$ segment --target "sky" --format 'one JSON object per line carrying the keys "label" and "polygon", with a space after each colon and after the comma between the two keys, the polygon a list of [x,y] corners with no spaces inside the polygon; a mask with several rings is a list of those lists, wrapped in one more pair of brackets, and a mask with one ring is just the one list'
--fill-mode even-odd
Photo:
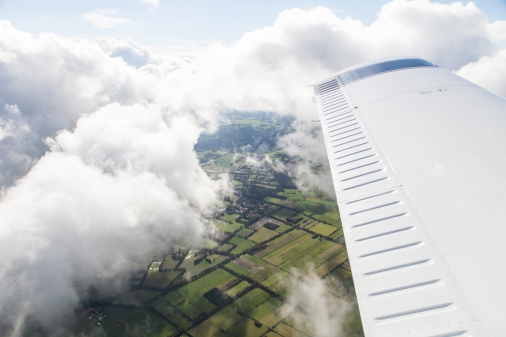
{"label": "sky", "polygon": [[[505,1],[437,2],[425,0],[359,1],[258,1],[252,2],[210,1],[56,1],[0,0],[0,220],[0,336],[22,336],[27,320],[36,321],[47,327],[61,327],[91,286],[105,292],[122,289],[131,262],[151,252],[154,248],[183,236],[198,243],[213,213],[219,208],[224,197],[233,192],[227,176],[213,181],[201,168],[193,147],[202,133],[214,133],[224,114],[233,111],[266,111],[294,117],[293,133],[280,138],[277,144],[288,153],[305,159],[298,167],[288,168],[304,187],[330,188],[329,180],[311,172],[311,164],[327,160],[319,125],[310,121],[317,118],[310,85],[356,63],[400,55],[417,55],[506,98],[506,20]],[[329,330],[316,333],[320,337],[329,336]],[[258,154],[258,161],[267,160]],[[332,316],[329,309],[324,316]]]}
{"label": "sky", "polygon": [[[197,46],[213,41],[231,44],[238,40],[243,34],[272,24],[283,10],[296,7],[306,10],[319,6],[328,8],[341,17],[350,17],[361,20],[365,24],[370,24],[375,20],[382,6],[390,1],[384,0],[357,0],[353,1],[315,0],[239,1],[227,0],[208,1],[194,0],[183,1],[165,0],[140,0],[73,1],[51,0],[42,1],[32,0],[0,0],[0,17],[11,21],[16,28],[32,33],[50,32],[66,36],[90,37],[104,35],[125,38],[131,38],[141,43],[150,45],[173,44],[177,41],[195,42]],[[474,2],[488,17],[491,22],[506,18],[506,0],[478,0]],[[452,0],[444,0],[439,3],[452,3]],[[465,4],[470,1],[461,1]],[[113,18],[108,20],[103,17]]]}

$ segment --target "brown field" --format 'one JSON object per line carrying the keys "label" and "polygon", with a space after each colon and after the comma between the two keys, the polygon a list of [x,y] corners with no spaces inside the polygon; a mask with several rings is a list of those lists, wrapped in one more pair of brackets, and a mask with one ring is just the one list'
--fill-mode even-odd
{"label": "brown field", "polygon": [[264,268],[260,266],[259,266],[253,262],[245,259],[241,257],[233,261],[233,263],[247,270],[252,273],[256,273]]}

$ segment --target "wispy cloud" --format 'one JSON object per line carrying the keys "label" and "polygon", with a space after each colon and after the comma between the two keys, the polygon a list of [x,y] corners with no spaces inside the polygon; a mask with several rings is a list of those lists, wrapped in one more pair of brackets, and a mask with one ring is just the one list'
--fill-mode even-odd
{"label": "wispy cloud", "polygon": [[130,22],[130,20],[125,18],[117,17],[118,10],[114,9],[98,9],[93,11],[92,11],[82,15],[84,19],[92,24],[97,28],[102,29],[112,28],[113,27],[121,24],[125,24]]}
{"label": "wispy cloud", "polygon": [[140,0],[140,3],[142,3],[153,7],[156,8],[159,6],[160,2],[159,0]]}

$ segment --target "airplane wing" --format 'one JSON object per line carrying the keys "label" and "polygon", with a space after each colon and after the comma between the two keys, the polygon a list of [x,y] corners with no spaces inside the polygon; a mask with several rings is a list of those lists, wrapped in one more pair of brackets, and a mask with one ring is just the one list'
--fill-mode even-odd
{"label": "airplane wing", "polygon": [[506,336],[506,100],[460,77],[425,60],[414,58],[398,58],[363,64],[349,68],[313,86],[339,207],[365,336],[413,336],[436,337],[465,336]]}

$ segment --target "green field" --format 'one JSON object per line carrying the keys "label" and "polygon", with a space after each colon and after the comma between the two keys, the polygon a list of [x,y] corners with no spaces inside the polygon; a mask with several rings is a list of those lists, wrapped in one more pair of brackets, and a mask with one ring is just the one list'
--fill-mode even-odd
{"label": "green field", "polygon": [[247,293],[247,294],[239,298],[235,303],[238,309],[244,312],[248,312],[257,306],[262,303],[270,297],[267,293],[262,290],[258,288],[255,288]]}
{"label": "green field", "polygon": [[225,267],[237,273],[242,275],[249,276],[252,274],[251,272],[231,262],[227,264],[226,263]]}
{"label": "green field", "polygon": [[267,248],[255,254],[256,257],[267,259],[286,250],[290,248],[290,246],[285,246],[289,244],[292,245],[304,239],[309,237],[309,235],[302,231],[296,230],[298,231],[292,231],[270,242],[269,243]]}
{"label": "green field", "polygon": [[269,328],[265,326],[257,327],[254,321],[246,317],[227,331],[227,333],[235,337],[259,337],[263,335]]}
{"label": "green field", "polygon": [[287,200],[302,202],[304,199],[304,198],[300,192],[296,189],[285,189],[282,191],[277,193],[277,195],[283,196],[287,198]]}
{"label": "green field", "polygon": [[296,214],[296,211],[282,207],[273,213],[272,212],[272,216],[281,220],[286,221],[286,219],[291,217]]}
{"label": "green field", "polygon": [[242,229],[234,235],[242,238],[246,238],[252,234],[253,232],[252,230],[244,228],[245,229]]}
{"label": "green field", "polygon": [[299,255],[291,259],[286,261],[280,265],[280,269],[281,268],[285,270],[290,270],[290,268],[300,268],[323,252],[330,248],[335,244],[331,242],[322,240],[314,245],[305,250]]}
{"label": "green field", "polygon": [[226,260],[226,256],[220,256],[210,263],[208,262],[200,256],[195,255],[190,252],[180,265],[179,268],[184,268],[186,271],[185,275],[190,276],[198,274]]}
{"label": "green field", "polygon": [[177,325],[186,329],[192,325],[192,321],[188,319],[180,312],[176,308],[171,305],[164,299],[161,297],[159,297],[145,304],[149,307],[151,307],[163,316],[167,318],[172,322],[173,322]]}
{"label": "green field", "polygon": [[243,239],[239,237],[233,237],[233,238],[229,240],[229,242],[238,245],[229,253],[235,254],[239,254],[252,247],[256,244],[255,243],[246,239]]}
{"label": "green field", "polygon": [[230,244],[226,244],[226,243],[222,245],[221,245],[218,250],[221,252],[229,252],[233,247],[234,249],[234,246]]}
{"label": "green field", "polygon": [[277,273],[280,269],[274,266],[270,266],[266,267],[258,272],[251,276],[251,278],[258,282],[261,282],[273,275]]}
{"label": "green field", "polygon": [[[283,256],[288,256],[285,254],[295,254],[295,249],[311,240],[311,235],[305,233],[301,231],[302,235],[295,237],[297,238],[290,237],[285,241],[283,241],[278,244],[274,246],[268,247],[264,253],[270,253],[261,258],[274,264],[278,263],[282,263],[283,259]],[[314,240],[309,242],[315,242]],[[288,242],[284,244],[287,240]]]}
{"label": "green field", "polygon": [[[277,205],[281,205],[281,203],[285,200],[273,197],[265,197],[265,199],[264,200],[270,203],[277,204]],[[271,212],[265,214],[271,214],[277,210],[279,208],[275,206],[271,206],[272,208]]]}
{"label": "green field", "polygon": [[268,240],[274,236],[278,235],[279,233],[275,231],[267,229],[268,228],[262,227],[250,237],[249,236],[249,240],[257,243],[261,243]]}
{"label": "green field", "polygon": [[101,326],[108,336],[117,337],[134,337],[142,335],[153,337],[165,337],[171,334],[177,330],[177,328],[165,320],[149,310],[143,309],[135,309],[116,307],[109,307],[107,306],[103,308],[107,316],[100,322]]}
{"label": "green field", "polygon": [[236,310],[234,304],[233,304],[226,307],[219,311],[209,319],[205,321],[190,331],[193,336],[206,337],[210,337],[219,332],[220,329],[227,330],[238,322],[243,319],[243,316],[239,315]]}
{"label": "green field", "polygon": [[310,237],[305,237],[304,239],[298,242],[292,246],[290,250],[286,251],[283,251],[279,254],[277,254],[267,259],[266,260],[270,263],[280,267],[286,270],[282,265],[285,266],[291,261],[296,259],[306,254],[310,251],[315,248],[316,245],[320,244],[320,239],[313,239]]}
{"label": "green field", "polygon": [[172,259],[172,255],[167,255],[161,267],[161,269],[172,269],[176,268],[178,264],[181,260],[176,260]]}
{"label": "green field", "polygon": [[232,166],[234,164],[239,162],[245,157],[243,154],[239,154],[235,153],[233,154],[229,153],[220,157],[214,161],[215,165],[222,167],[228,168]]}
{"label": "green field", "polygon": [[217,229],[218,229],[224,232],[231,233],[244,226],[243,224],[237,222],[236,219],[240,216],[236,214],[225,214],[224,216],[219,219],[215,219],[214,223]]}
{"label": "green field", "polygon": [[336,231],[337,231],[337,228],[323,223],[317,223],[317,224],[309,228],[310,231],[315,233],[320,234],[324,236],[329,236]]}
{"label": "green field", "polygon": [[160,294],[160,292],[156,291],[141,289],[139,289],[134,291],[123,294],[117,297],[117,300],[119,304],[131,305],[140,306],[151,299]]}
{"label": "green field", "polygon": [[194,281],[188,285],[198,293],[202,295],[206,292],[211,289],[219,286],[235,278],[236,277],[222,269],[217,269],[212,272]]}
{"label": "green field", "polygon": [[343,251],[336,256],[326,262],[319,267],[314,270],[314,273],[319,277],[323,277],[337,267],[343,263],[348,259],[347,251]]}
{"label": "green field", "polygon": [[248,313],[250,317],[254,318],[252,319],[260,320],[266,316],[274,310],[278,309],[283,303],[279,300],[275,298],[269,298],[268,300],[259,305],[253,309]]}
{"label": "green field", "polygon": [[172,281],[178,277],[181,273],[182,272],[149,272],[143,285],[145,287],[150,287],[165,288],[169,286]]}
{"label": "green field", "polygon": [[218,287],[234,278],[235,277],[222,269],[218,269],[204,276],[189,284],[182,287],[175,291],[170,292],[163,296],[163,298],[183,314],[187,316],[192,320],[196,319],[202,312],[208,312],[214,308],[213,304],[203,297],[203,294],[213,288]]}
{"label": "green field", "polygon": [[242,281],[242,282],[227,291],[227,293],[228,295],[233,297],[245,289],[249,286],[249,283],[245,281]]}

